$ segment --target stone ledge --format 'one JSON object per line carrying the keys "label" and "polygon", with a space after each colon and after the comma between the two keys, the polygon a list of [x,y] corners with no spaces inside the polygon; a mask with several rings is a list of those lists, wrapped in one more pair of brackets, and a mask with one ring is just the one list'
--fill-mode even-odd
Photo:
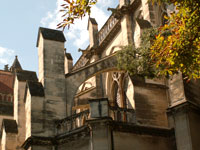
{"label": "stone ledge", "polygon": [[66,143],[70,142],[77,139],[77,138],[81,138],[86,136],[89,135],[90,131],[90,130],[88,126],[84,126],[82,127],[81,127],[66,133],[52,137],[48,137],[34,136],[29,137],[23,144],[24,145],[20,146],[26,150],[31,146],[35,145],[36,146],[55,146]]}
{"label": "stone ledge", "polygon": [[175,135],[173,127],[172,129],[168,128],[163,128],[151,126],[145,126],[134,124],[128,124],[128,123],[112,121],[111,123],[110,121],[110,124],[114,132],[115,131],[126,132],[130,133],[139,134],[148,135],[159,136],[166,137],[170,137]]}
{"label": "stone ledge", "polygon": [[200,107],[199,105],[194,103],[195,102],[188,101],[186,101],[184,102],[174,106],[172,106],[167,109],[167,112],[170,116],[172,113],[172,115],[179,112],[183,112],[194,111],[200,114]]}

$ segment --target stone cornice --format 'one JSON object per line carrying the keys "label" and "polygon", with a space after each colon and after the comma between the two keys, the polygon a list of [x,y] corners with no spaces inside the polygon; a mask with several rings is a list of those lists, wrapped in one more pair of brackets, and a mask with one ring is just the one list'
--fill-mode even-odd
{"label": "stone cornice", "polygon": [[110,121],[110,126],[111,126],[113,131],[126,132],[130,133],[146,135],[159,136],[166,137],[170,137],[174,136],[174,129],[166,128],[157,127],[149,126],[145,126],[134,124],[130,124],[122,122],[112,121],[111,123]]}
{"label": "stone cornice", "polygon": [[149,126],[144,126],[136,124],[127,123],[123,122],[113,121],[112,118],[108,117],[104,117],[100,118],[87,120],[87,125],[81,127],[66,133],[62,134],[52,137],[48,137],[32,136],[27,139],[21,147],[27,150],[30,146],[36,145],[39,146],[57,146],[66,143],[76,140],[80,138],[89,137],[91,129],[97,125],[106,125],[110,127],[112,131],[124,132],[142,135],[160,136],[163,137],[174,137],[174,129]]}
{"label": "stone cornice", "polygon": [[83,138],[84,137],[89,136],[90,132],[90,130],[88,126],[85,126],[78,128],[67,133],[61,135],[57,135],[55,138],[56,140],[56,144],[58,145],[70,142],[75,140],[79,138]]}
{"label": "stone cornice", "polygon": [[200,114],[200,106],[196,104],[195,103],[190,101],[185,101],[187,102],[184,102],[175,106],[172,106],[167,109],[167,113],[170,115],[173,115],[180,112],[187,112],[192,111],[196,112]]}
{"label": "stone cornice", "polygon": [[88,126],[84,126],[80,128],[75,129],[77,130],[73,130],[70,132],[68,132],[64,134],[58,135],[53,137],[49,137],[33,136],[29,137],[24,143],[21,147],[25,149],[26,150],[31,146],[55,146],[66,143],[70,142],[77,139],[77,138],[81,138],[86,136],[89,135],[90,130],[89,130]]}

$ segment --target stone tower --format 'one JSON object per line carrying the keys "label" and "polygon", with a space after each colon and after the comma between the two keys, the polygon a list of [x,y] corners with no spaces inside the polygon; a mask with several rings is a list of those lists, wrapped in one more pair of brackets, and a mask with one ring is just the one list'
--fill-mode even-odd
{"label": "stone tower", "polygon": [[[64,60],[65,59],[64,52],[64,42],[66,41],[64,35],[62,31],[54,30],[43,28],[39,28],[38,38],[37,42],[39,61],[39,82],[41,82],[44,88],[45,99],[44,102],[45,124],[46,131],[48,131],[47,135],[52,135],[53,133],[52,134],[53,121],[66,117],[66,110],[65,89],[65,81]],[[47,129],[49,128],[50,130]]]}

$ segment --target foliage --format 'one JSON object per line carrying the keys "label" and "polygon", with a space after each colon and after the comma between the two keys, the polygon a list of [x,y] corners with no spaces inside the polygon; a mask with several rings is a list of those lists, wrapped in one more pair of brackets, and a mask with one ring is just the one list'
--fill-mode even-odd
{"label": "foliage", "polygon": [[[124,52],[120,52],[119,57],[119,67],[128,71],[129,73],[134,74],[154,76],[161,76],[172,75],[180,71],[187,77],[190,79],[193,78],[200,78],[200,22],[200,0],[148,0],[154,3],[155,2],[161,3],[162,2],[174,3],[176,7],[177,11],[171,14],[171,16],[167,18],[169,23],[159,28],[159,32],[155,38],[150,35],[151,39],[150,40],[146,35],[146,39],[149,39],[149,41],[147,42],[143,37],[140,49],[133,46],[128,46],[124,47]],[[90,14],[91,6],[95,4],[99,0],[63,0],[65,3],[62,5],[64,14],[63,16],[64,18],[62,23],[58,24],[58,28],[65,28],[66,26],[70,27],[70,24],[73,24],[75,19],[83,18],[86,14]],[[156,39],[153,42],[152,39]]]}
{"label": "foliage", "polygon": [[154,28],[150,28],[143,31],[141,38],[141,46],[137,48],[133,45],[124,46],[121,51],[119,51],[117,55],[118,64],[117,68],[125,70],[131,75],[147,76],[150,78],[152,78],[156,76],[158,70],[155,69],[155,66],[151,59],[151,55],[150,51],[151,43],[155,38],[155,34],[156,35],[158,30]]}
{"label": "foliage", "polygon": [[[118,68],[127,70],[130,74],[134,74],[152,77],[156,77],[172,75],[178,73],[180,70],[188,79],[195,78],[193,79],[200,78],[200,15],[200,0],[176,0],[175,4],[177,11],[172,13],[170,17],[168,17],[168,23],[158,28],[156,36],[154,37],[156,29],[149,29],[142,35],[140,47],[136,48],[128,46],[124,48],[124,51],[120,51],[118,59],[119,61]],[[161,1],[165,1],[167,0],[158,0]],[[153,1],[159,1],[155,0]]]}
{"label": "foliage", "polygon": [[79,19],[83,17],[87,14],[90,15],[91,7],[92,5],[96,4],[97,0],[63,0],[64,4],[61,5],[63,9],[59,11],[64,12],[64,13],[62,17],[64,18],[62,22],[57,25],[59,29],[60,28],[64,28],[62,29],[64,30],[66,26],[70,27],[70,24],[73,24],[75,19]]}
{"label": "foliage", "polygon": [[167,74],[171,75],[176,73],[180,70],[188,79],[195,78],[200,78],[200,0],[178,0],[174,3],[176,6],[177,12],[172,13],[169,18],[169,23],[159,28],[159,33],[156,37],[156,39],[153,44],[151,48],[151,58],[155,63],[157,68],[160,70],[159,75],[167,75]]}

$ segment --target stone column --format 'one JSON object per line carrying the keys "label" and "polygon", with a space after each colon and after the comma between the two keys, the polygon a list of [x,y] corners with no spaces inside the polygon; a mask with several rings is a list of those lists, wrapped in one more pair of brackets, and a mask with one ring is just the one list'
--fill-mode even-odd
{"label": "stone column", "polygon": [[130,13],[128,9],[130,8],[128,8],[129,6],[129,1],[125,0],[120,0],[119,3],[120,1],[119,8],[122,10],[120,10],[122,15],[121,22],[122,36],[123,36],[122,40],[123,38],[123,45],[128,45],[133,43],[133,35],[132,22],[132,18],[131,20],[132,15],[130,15]]}
{"label": "stone column", "polygon": [[112,120],[109,116],[108,101],[108,99],[94,99],[96,100],[91,100],[89,101],[90,107],[91,120],[87,120],[88,123],[91,129],[91,150],[110,150],[112,149],[112,145],[111,130],[108,124],[108,122]]}
{"label": "stone column", "polygon": [[112,145],[111,130],[108,124],[108,123],[110,120],[110,118],[101,118],[97,119],[89,120],[88,123],[91,129],[91,150],[112,150]]}

